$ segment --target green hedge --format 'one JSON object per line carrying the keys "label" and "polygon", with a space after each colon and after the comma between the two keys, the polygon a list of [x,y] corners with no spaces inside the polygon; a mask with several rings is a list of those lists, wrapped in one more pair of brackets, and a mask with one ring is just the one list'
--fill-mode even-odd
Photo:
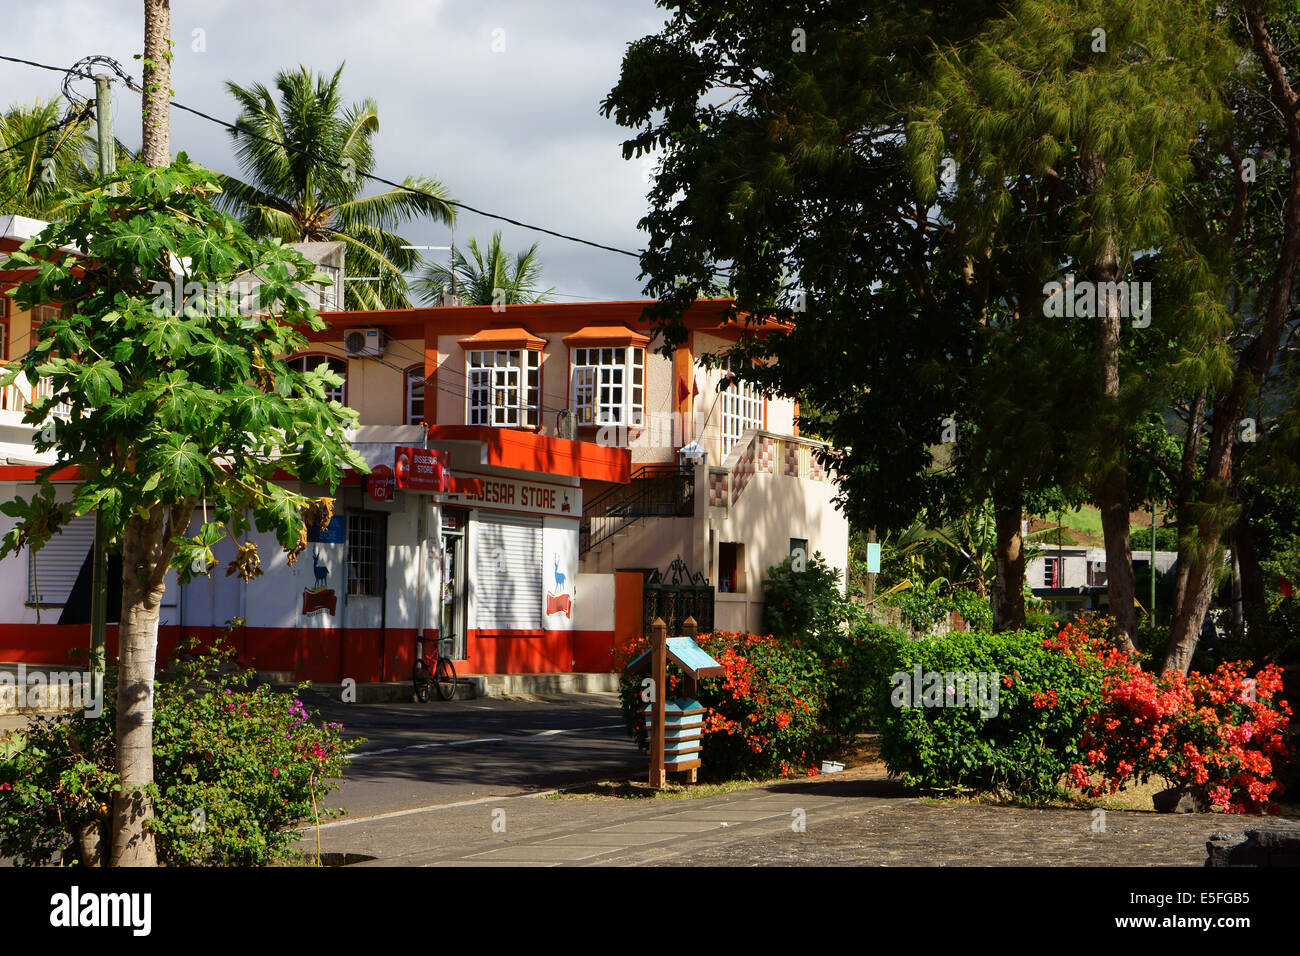
{"label": "green hedge", "polygon": [[[1097,692],[1096,674],[1069,657],[1043,647],[1043,632],[1022,631],[996,634],[984,632],[950,632],[940,636],[890,642],[891,652],[873,694],[881,737],[881,754],[889,771],[909,787],[933,790],[1002,790],[1037,799],[1054,794],[1063,775],[1078,760],[1086,700]],[[983,689],[983,706],[957,706],[959,695],[978,698]],[[969,694],[965,682],[950,675],[980,674]],[[912,700],[911,692],[918,669],[922,677],[920,700]],[[940,680],[925,679],[928,674],[942,675]]]}

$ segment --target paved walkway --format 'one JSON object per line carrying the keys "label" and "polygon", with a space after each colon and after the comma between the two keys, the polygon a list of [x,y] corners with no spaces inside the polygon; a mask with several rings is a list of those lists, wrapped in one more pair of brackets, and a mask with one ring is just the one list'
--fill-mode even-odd
{"label": "paved walkway", "polygon": [[[493,798],[327,825],[321,830],[322,850],[373,856],[370,865],[428,866],[879,865],[1201,866],[1206,858],[1205,841],[1213,832],[1241,830],[1240,821],[1208,816],[1107,811],[1104,830],[1096,830],[1091,811],[926,803],[904,795],[876,770],[867,768],[842,774],[773,785],[706,798],[629,799],[528,796]],[[309,832],[303,846],[315,843]]]}

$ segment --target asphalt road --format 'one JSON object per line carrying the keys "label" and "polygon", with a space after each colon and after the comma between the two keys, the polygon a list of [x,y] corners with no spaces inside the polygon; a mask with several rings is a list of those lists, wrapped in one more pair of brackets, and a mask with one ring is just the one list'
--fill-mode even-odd
{"label": "asphalt road", "polygon": [[346,704],[311,693],[305,702],[325,719],[342,723],[346,739],[366,738],[351,761],[343,786],[328,796],[326,805],[345,807],[350,818],[549,789],[626,772],[646,765],[622,723],[615,694],[579,694],[551,700],[485,699],[470,701],[375,704]]}

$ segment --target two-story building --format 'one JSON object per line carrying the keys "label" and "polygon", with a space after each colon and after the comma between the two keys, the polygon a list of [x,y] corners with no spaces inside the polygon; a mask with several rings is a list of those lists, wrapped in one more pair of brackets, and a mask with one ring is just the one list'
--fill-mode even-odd
{"label": "two-story building", "polygon": [[[765,570],[793,553],[821,552],[841,572],[847,564],[848,527],[816,452],[820,445],[799,436],[796,404],[733,382],[725,368],[705,368],[707,356],[723,354],[744,330],[721,321],[727,302],[699,302],[687,315],[688,341],[668,356],[640,321],[646,302],[443,307],[376,312],[326,312],[329,325],[294,362],[305,368],[327,361],[344,381],[331,397],[359,411],[360,426],[350,438],[375,470],[370,477],[349,475],[329,529],[312,529],[307,553],[292,568],[271,538],[258,536],[265,574],[248,583],[220,574],[168,587],[159,639],[164,653],[182,634],[215,635],[236,619],[235,641],[258,668],[319,680],[401,680],[409,676],[416,636],[445,638],[461,673],[610,672],[619,642],[638,635],[652,614],[683,618],[687,608],[717,629],[758,630]],[[88,515],[36,555],[11,556],[0,580],[0,660],[59,661],[68,647],[85,643],[93,520]],[[31,428],[17,422],[35,385],[13,396],[0,438],[13,446],[0,466],[0,499],[27,492],[40,458],[30,451]],[[7,356],[31,334],[33,317],[2,296]],[[44,224],[27,223],[0,238],[10,248]],[[306,250],[319,265],[343,270],[332,249]],[[336,288],[322,294],[322,308],[342,299]],[[21,278],[0,273],[0,290]]]}

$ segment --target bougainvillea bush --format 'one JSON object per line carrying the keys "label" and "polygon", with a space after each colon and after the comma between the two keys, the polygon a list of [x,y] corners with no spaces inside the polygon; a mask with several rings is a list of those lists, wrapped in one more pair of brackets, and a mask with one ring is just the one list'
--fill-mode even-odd
{"label": "bougainvillea bush", "polygon": [[[704,778],[762,777],[808,771],[836,747],[837,737],[827,726],[827,695],[831,684],[819,653],[806,642],[722,631],[700,635],[696,643],[725,667],[725,675],[699,681],[696,697],[706,709],[701,774]],[[638,677],[621,682],[621,707],[630,732],[644,751],[649,749],[643,713],[649,705],[643,697],[642,678]],[[667,698],[671,700],[684,694],[682,673],[669,661]],[[633,658],[646,649],[649,642],[643,640],[631,649]]]}
{"label": "bougainvillea bush", "polygon": [[889,772],[911,788],[941,791],[1004,791],[1030,800],[1056,796],[1059,782],[1078,759],[1087,703],[1100,691],[1100,674],[1085,664],[1045,647],[1041,631],[1019,631],[1002,633],[954,632],[893,643],[894,658],[882,669],[872,696],[878,711],[881,755]]}
{"label": "bougainvillea bush", "polygon": [[1232,813],[1261,813],[1283,789],[1275,777],[1279,767],[1293,757],[1286,738],[1291,706],[1278,696],[1282,685],[1280,668],[1269,664],[1250,677],[1250,662],[1223,662],[1211,674],[1169,672],[1161,677],[1142,671],[1135,657],[1072,625],[1044,645],[1101,674],[1102,691],[1091,704],[1081,738],[1082,759],[1071,766],[1070,781],[1092,797],[1122,789],[1127,782],[1161,778],[1171,786],[1202,787],[1214,807]]}
{"label": "bougainvillea bush", "polygon": [[[169,865],[265,865],[293,859],[298,826],[341,813],[319,805],[325,795],[338,787],[348,754],[360,741],[343,742],[340,724],[315,720],[296,694],[277,693],[265,686],[253,687],[253,671],[232,668],[233,649],[221,648],[184,656],[155,686],[153,820],[160,862]],[[103,715],[92,719],[83,711],[35,720],[27,732],[0,749],[0,853],[26,865],[42,865],[56,857],[67,863],[97,863],[97,848],[104,848],[111,794],[117,784],[113,742],[115,674],[107,674]]]}

